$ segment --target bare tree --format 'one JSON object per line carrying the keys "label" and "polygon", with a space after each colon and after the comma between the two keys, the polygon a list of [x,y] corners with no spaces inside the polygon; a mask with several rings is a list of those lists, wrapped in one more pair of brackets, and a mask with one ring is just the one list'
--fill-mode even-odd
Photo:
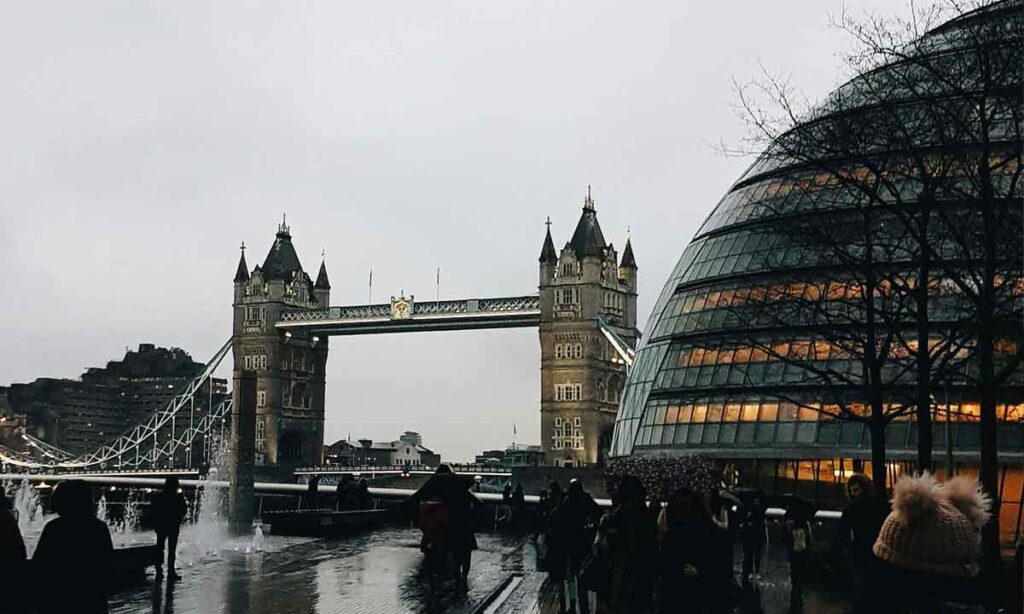
{"label": "bare tree", "polygon": [[[993,521],[985,530],[986,561],[998,558],[997,395],[1002,384],[1019,371],[1024,344],[1020,308],[1022,283],[1021,147],[1022,99],[1021,58],[1024,54],[1020,0],[968,5],[949,0],[922,11],[913,6],[907,20],[841,15],[835,24],[855,40],[858,50],[846,59],[853,78],[814,108],[802,101],[787,81],[770,75],[739,90],[740,112],[751,128],[750,144],[763,151],[761,162],[816,176],[816,183],[836,190],[817,189],[808,194],[818,209],[836,209],[835,219],[862,220],[860,234],[846,227],[834,236],[835,250],[845,251],[847,276],[863,293],[858,344],[865,373],[862,392],[870,398],[896,384],[870,374],[887,372],[891,342],[901,345],[911,361],[896,360],[898,372],[912,362],[913,402],[918,429],[918,461],[921,468],[932,467],[932,396],[942,383],[955,379],[980,398],[981,482],[996,501]],[[796,223],[785,227],[800,241],[822,241]],[[869,420],[884,421],[888,412],[883,410]],[[787,211],[767,211],[781,220]],[[865,248],[851,251],[840,242]],[[889,299],[870,298],[880,291]],[[871,330],[880,323],[884,333]]]}

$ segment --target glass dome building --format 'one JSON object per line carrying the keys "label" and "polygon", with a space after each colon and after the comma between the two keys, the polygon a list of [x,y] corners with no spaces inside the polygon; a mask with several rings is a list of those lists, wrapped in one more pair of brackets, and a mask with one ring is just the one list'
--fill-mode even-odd
{"label": "glass dome building", "polygon": [[[916,326],[913,282],[927,253],[929,345],[935,344],[934,370],[945,369],[931,391],[935,466],[942,467],[949,447],[960,471],[976,471],[980,443],[977,362],[970,291],[962,280],[973,276],[987,239],[999,236],[1001,265],[995,281],[1004,309],[995,341],[998,365],[1007,367],[998,391],[999,461],[1003,470],[1003,521],[1020,527],[1021,469],[1024,452],[1024,369],[1018,368],[1022,332],[1021,157],[1021,1],[1002,1],[944,24],[911,44],[917,59],[885,63],[842,86],[794,128],[778,136],[713,209],[682,254],[656,302],[626,384],[614,431],[611,456],[673,456],[698,454],[730,462],[747,485],[837,502],[843,477],[855,469],[870,469],[870,377],[878,384],[888,421],[884,436],[891,474],[916,458],[918,429],[914,423]],[[980,134],[967,114],[955,135],[936,132],[926,118],[969,107],[976,100],[993,102]],[[982,210],[997,211],[1001,231],[974,232]],[[865,347],[878,347],[880,367],[874,375],[864,370]],[[925,206],[934,213],[914,235]],[[872,178],[885,188],[864,194]],[[865,279],[864,270],[879,272],[879,279]],[[957,119],[945,119],[934,125],[956,125]],[[984,172],[969,164],[987,160]],[[1006,70],[992,78],[993,65]],[[947,75],[928,74],[937,66]]]}

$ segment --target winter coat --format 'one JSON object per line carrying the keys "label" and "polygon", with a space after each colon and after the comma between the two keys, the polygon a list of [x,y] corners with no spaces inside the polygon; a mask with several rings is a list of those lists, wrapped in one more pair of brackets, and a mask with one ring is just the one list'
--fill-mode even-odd
{"label": "winter coat", "polygon": [[435,474],[415,493],[403,502],[403,508],[410,514],[415,515],[418,511],[420,503],[432,499],[438,499],[444,504],[451,548],[456,552],[463,552],[477,548],[474,524],[474,510],[480,501],[468,490],[472,483],[463,477],[451,473],[447,474]]}
{"label": "winter coat", "polygon": [[107,525],[93,516],[81,517],[58,517],[48,522],[44,528],[32,559],[32,576],[41,583],[37,588],[39,610],[44,614],[104,614],[108,613],[107,596],[114,570],[112,541]]}
{"label": "winter coat", "polygon": [[666,528],[659,553],[660,584],[659,589],[661,612],[677,612],[680,604],[689,604],[690,612],[714,612],[727,611],[731,601],[732,568],[731,551],[731,541],[728,533],[709,518],[674,523],[667,520],[667,514],[663,512]]}
{"label": "winter coat", "polygon": [[884,522],[889,513],[889,504],[884,499],[871,495],[866,495],[849,503],[842,513],[832,546],[833,555],[848,547],[856,565],[863,568],[872,564],[874,560],[872,549]]}
{"label": "winter coat", "polygon": [[0,570],[6,570],[9,566],[18,564],[26,560],[26,550],[17,521],[11,511],[4,509],[0,509]]}
{"label": "winter coat", "polygon": [[560,504],[553,510],[552,517],[553,536],[557,536],[560,560],[552,562],[563,566],[567,563],[572,572],[577,573],[593,542],[597,525],[601,517],[601,509],[589,494],[581,490],[570,489]]}
{"label": "winter coat", "polygon": [[629,505],[621,504],[601,520],[599,531],[608,545],[610,564],[609,584],[599,597],[598,611],[604,614],[644,614],[652,611],[655,567],[657,552],[657,528],[655,520],[644,506],[635,504]]}
{"label": "winter coat", "polygon": [[151,503],[150,510],[152,517],[152,522],[157,535],[165,535],[178,532],[187,512],[187,507],[184,497],[178,492],[161,491],[155,495]]}

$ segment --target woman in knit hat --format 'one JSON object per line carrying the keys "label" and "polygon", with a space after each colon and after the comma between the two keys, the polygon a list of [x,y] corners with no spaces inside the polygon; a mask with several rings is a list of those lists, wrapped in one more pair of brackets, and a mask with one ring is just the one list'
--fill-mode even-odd
{"label": "woman in knit hat", "polygon": [[981,527],[988,521],[991,502],[974,477],[958,476],[940,484],[927,472],[918,476],[903,475],[895,486],[891,512],[885,521],[873,548],[874,553],[881,563],[880,585],[873,591],[876,596],[888,595],[895,612],[903,607],[926,607],[930,603],[945,601],[968,589],[968,581],[979,573],[981,554]]}

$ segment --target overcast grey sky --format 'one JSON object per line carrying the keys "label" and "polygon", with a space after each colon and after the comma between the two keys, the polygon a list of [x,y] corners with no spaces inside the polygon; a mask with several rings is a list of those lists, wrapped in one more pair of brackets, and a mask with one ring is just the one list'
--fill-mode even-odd
{"label": "overcast grey sky", "polygon": [[[203,362],[230,336],[232,280],[240,241],[246,241],[250,266],[263,260],[284,210],[304,267],[313,275],[326,248],[334,305],[366,302],[368,269],[373,266],[376,301],[404,290],[424,298],[433,297],[435,268],[441,266],[442,298],[534,293],[546,215],[558,246],[569,238],[590,183],[605,236],[620,248],[631,225],[640,278],[640,318],[644,323],[663,281],[698,225],[749,161],[717,154],[719,141],[736,143],[745,129],[733,113],[732,80],[756,77],[759,64],[793,73],[795,83],[814,99],[828,92],[840,76],[838,55],[851,44],[827,24],[843,6],[840,0],[758,2],[547,0],[512,2],[124,2],[5,2],[0,28],[0,270],[1,384],[50,377],[74,377],[144,341],[185,348]],[[539,349],[536,330],[436,333],[332,339],[328,370],[327,437],[395,438],[404,429],[416,430],[448,459],[471,459],[475,451],[507,445],[517,424],[519,442],[539,443]],[[891,0],[846,0],[849,9],[907,10]]]}

